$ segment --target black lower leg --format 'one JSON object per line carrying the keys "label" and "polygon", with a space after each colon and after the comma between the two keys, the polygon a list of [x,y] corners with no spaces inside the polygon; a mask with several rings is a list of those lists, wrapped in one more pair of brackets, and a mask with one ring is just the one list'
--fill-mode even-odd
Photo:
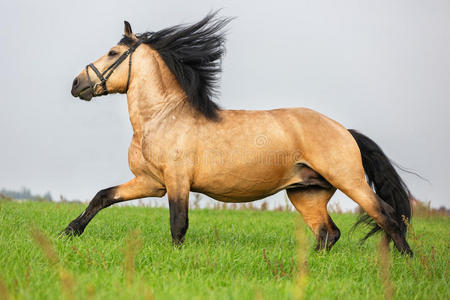
{"label": "black lower leg", "polygon": [[63,232],[68,235],[81,235],[84,231],[85,228],[92,219],[100,210],[109,206],[119,201],[118,199],[114,199],[114,195],[117,187],[113,187],[99,191],[91,201],[88,206],[83,213],[71,222],[70,223]]}
{"label": "black lower leg", "polygon": [[409,245],[406,240],[406,226],[400,222],[404,222],[400,218],[396,216],[394,209],[388,204],[383,201],[380,201],[381,211],[384,220],[383,224],[379,224],[387,234],[387,240],[392,239],[396,248],[403,254],[407,254],[411,256],[414,255]]}
{"label": "black lower leg", "polygon": [[170,226],[171,230],[172,240],[175,245],[179,245],[183,244],[185,235],[188,228],[189,223],[188,218],[188,207],[185,200],[180,199],[169,199],[170,219]]}
{"label": "black lower leg", "polygon": [[327,249],[325,250],[330,250],[335,243],[339,240],[340,236],[340,231],[336,225],[334,223],[330,217],[329,216],[328,224],[322,224],[319,228],[317,236],[317,245],[315,249],[316,251],[318,250]]}

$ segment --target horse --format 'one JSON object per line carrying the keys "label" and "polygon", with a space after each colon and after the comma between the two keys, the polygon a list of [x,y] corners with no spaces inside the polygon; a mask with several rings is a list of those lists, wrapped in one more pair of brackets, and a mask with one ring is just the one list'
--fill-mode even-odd
{"label": "horse", "polygon": [[129,167],[135,178],[120,185],[100,190],[82,213],[67,226],[63,232],[68,235],[81,235],[88,224],[100,210],[120,202],[146,197],[162,197],[167,194],[170,214],[170,228],[173,245],[183,245],[188,225],[189,191],[205,194],[221,202],[245,202],[254,201],[285,190],[289,199],[316,237],[317,243],[316,250],[329,249],[339,240],[340,231],[327,212],[327,203],[338,188],[365,211],[357,223],[367,222],[373,226],[364,239],[383,229],[388,242],[392,241],[400,253],[409,255],[413,254],[406,240],[407,222],[411,217],[409,198],[410,192],[389,159],[374,141],[355,130],[348,129],[323,114],[307,108],[291,108],[255,111],[222,109],[215,101],[222,59],[225,49],[225,28],[231,19],[217,16],[217,11],[195,23],[173,26],[159,31],[134,34],[130,25],[126,20],[122,39],[104,55],[84,68],[73,81],[71,95],[90,102],[93,97],[116,93],[126,94],[133,135],[128,153]]}

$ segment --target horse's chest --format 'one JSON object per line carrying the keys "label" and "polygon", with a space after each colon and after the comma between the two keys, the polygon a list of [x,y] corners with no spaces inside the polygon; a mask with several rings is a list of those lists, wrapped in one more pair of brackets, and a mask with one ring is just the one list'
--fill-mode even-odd
{"label": "horse's chest", "polygon": [[142,137],[135,135],[130,145],[128,153],[129,166],[132,173],[136,176],[148,175],[155,178],[156,177],[160,179],[161,175],[157,165],[155,165],[152,161],[148,159],[151,154],[146,151],[144,147]]}

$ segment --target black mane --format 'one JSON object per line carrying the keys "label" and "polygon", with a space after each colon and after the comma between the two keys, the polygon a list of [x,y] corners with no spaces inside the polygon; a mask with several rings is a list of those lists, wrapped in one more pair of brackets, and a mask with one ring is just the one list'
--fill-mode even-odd
{"label": "black mane", "polygon": [[[149,45],[160,54],[168,67],[176,77],[179,83],[186,93],[190,104],[198,111],[209,119],[216,120],[218,119],[219,106],[212,100],[217,94],[218,80],[218,76],[221,72],[221,59],[225,51],[224,43],[225,41],[225,34],[222,29],[232,20],[229,18],[216,18],[217,12],[209,14],[199,22],[189,25],[179,25],[171,27],[155,32],[146,32],[135,36],[144,43]],[[132,39],[125,37],[118,43],[129,45],[134,42]]]}

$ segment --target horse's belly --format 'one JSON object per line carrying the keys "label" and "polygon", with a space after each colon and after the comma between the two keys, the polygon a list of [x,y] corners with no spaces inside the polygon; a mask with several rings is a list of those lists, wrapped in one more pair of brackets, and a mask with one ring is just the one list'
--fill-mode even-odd
{"label": "horse's belly", "polygon": [[293,172],[284,168],[274,168],[255,166],[249,168],[233,170],[224,168],[211,171],[205,176],[198,176],[193,185],[191,190],[203,193],[217,200],[228,202],[243,202],[252,201],[264,198],[273,194],[283,189],[298,180]]}
{"label": "horse's belly", "polygon": [[276,193],[277,192],[265,193],[260,193],[256,194],[252,193],[251,194],[247,193],[234,193],[229,195],[217,194],[203,192],[203,195],[204,194],[214,199],[222,202],[233,203],[237,203],[250,202],[258,200],[263,199]]}
{"label": "horse's belly", "polygon": [[208,178],[201,182],[193,186],[193,191],[201,192],[217,200],[228,202],[246,202],[261,199],[276,193],[281,190],[292,188],[304,188],[310,186],[315,186],[323,188],[332,188],[332,186],[319,174],[306,165],[301,163],[297,163],[289,166],[271,166],[255,165],[251,168],[244,168],[232,171],[228,169],[223,172],[218,171],[210,173]]}

